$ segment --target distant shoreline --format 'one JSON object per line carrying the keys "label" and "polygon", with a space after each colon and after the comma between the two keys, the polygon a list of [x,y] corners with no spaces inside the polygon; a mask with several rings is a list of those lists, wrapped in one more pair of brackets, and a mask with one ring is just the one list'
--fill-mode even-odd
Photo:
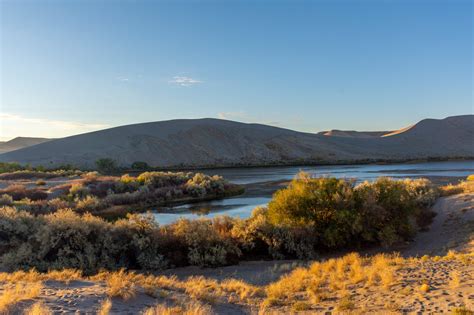
{"label": "distant shoreline", "polygon": [[434,162],[466,161],[474,161],[474,156],[472,157],[460,157],[444,158],[432,157],[421,159],[368,159],[349,161],[350,160],[338,161],[313,161],[297,162],[262,164],[249,164],[227,165],[198,166],[194,167],[187,166],[179,167],[180,166],[172,167],[154,167],[144,170],[125,169],[121,172],[131,172],[129,173],[148,171],[194,171],[216,169],[234,169],[257,168],[289,167],[320,166],[330,166],[353,165],[385,165],[429,163]]}

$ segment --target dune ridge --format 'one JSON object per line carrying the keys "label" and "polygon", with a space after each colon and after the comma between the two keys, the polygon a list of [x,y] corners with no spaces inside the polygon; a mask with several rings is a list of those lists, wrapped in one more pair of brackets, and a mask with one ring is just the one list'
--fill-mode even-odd
{"label": "dune ridge", "polygon": [[8,141],[0,142],[0,153],[4,153],[17,150],[23,148],[42,143],[52,140],[47,138],[27,137],[17,137]]}
{"label": "dune ridge", "polygon": [[250,124],[210,118],[198,119],[183,119],[136,124],[117,127],[54,140],[6,153],[0,155],[0,161],[26,163],[49,166],[68,163],[83,167],[94,167],[96,159],[105,158],[114,158],[121,166],[127,166],[136,161],[143,161],[154,167],[190,167],[282,165],[296,163],[334,163],[378,160],[383,161],[436,158],[444,159],[453,158],[474,158],[474,115],[451,116],[444,119],[425,119],[410,127],[385,137],[342,137],[308,133],[258,124]]}

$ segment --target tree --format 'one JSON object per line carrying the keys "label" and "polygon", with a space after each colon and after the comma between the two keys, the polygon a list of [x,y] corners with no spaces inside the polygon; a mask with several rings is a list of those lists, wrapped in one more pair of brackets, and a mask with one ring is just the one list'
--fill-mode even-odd
{"label": "tree", "polygon": [[104,174],[110,174],[118,171],[118,167],[115,160],[108,158],[101,158],[96,161],[96,164],[98,171]]}

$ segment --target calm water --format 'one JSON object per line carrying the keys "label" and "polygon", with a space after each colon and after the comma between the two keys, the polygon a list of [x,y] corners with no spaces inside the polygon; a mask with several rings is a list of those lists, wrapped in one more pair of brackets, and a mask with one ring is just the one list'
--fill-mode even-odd
{"label": "calm water", "polygon": [[231,182],[246,185],[247,189],[245,194],[239,197],[185,205],[168,208],[162,208],[158,209],[160,213],[155,212],[155,217],[160,224],[168,224],[182,217],[192,219],[203,217],[212,217],[225,214],[231,216],[243,218],[248,217],[253,209],[258,206],[265,206],[271,198],[272,193],[279,187],[271,183],[290,180],[301,170],[319,176],[332,176],[340,178],[354,178],[360,181],[368,180],[370,181],[382,176],[410,178],[427,177],[436,182],[447,182],[454,181],[458,178],[464,178],[470,174],[474,174],[474,161],[451,161],[447,162],[439,162],[404,164],[378,165],[352,165],[330,166],[284,167],[217,169],[203,171],[209,175],[219,174]]}

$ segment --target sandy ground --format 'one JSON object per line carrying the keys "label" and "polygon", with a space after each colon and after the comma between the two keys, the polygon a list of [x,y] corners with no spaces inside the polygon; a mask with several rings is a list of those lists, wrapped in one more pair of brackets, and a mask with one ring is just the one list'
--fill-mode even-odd
{"label": "sandy ground", "polygon": [[[455,260],[426,261],[418,260],[416,262],[408,263],[397,271],[397,282],[388,290],[384,290],[379,287],[372,288],[353,286],[348,289],[358,310],[364,313],[387,313],[387,309],[393,308],[398,313],[429,314],[449,314],[454,307],[464,305],[474,310],[474,265]],[[461,194],[453,196],[441,198],[433,208],[437,215],[429,230],[419,234],[413,242],[400,251],[404,257],[427,255],[445,255],[449,249],[465,252],[472,252],[474,233],[474,194]],[[21,310],[38,300],[42,301],[57,314],[95,314],[101,301],[106,299],[106,286],[103,282],[81,281],[74,281],[68,284],[52,281],[46,281],[39,297],[35,299],[19,303],[12,314],[22,314]],[[198,275],[219,280],[227,278],[238,278],[255,285],[265,285],[275,281],[298,266],[305,266],[309,262],[293,261],[255,261],[244,262],[239,265],[212,269],[201,269],[193,266],[164,271],[164,275],[175,275],[180,279]],[[138,314],[145,309],[158,303],[174,304],[176,301],[190,299],[179,290],[155,299],[140,290],[137,296],[127,301],[117,298],[113,299],[112,314]],[[216,314],[249,314],[257,312],[262,299],[246,303],[233,302],[230,297],[214,301],[211,306]],[[319,302],[307,314],[333,314],[339,298],[335,297]],[[266,313],[273,314],[287,314],[292,310],[288,305],[270,308]],[[458,273],[461,280],[460,286],[453,290],[449,283],[454,271]],[[430,292],[419,292],[418,286],[425,282],[430,284]]]}

